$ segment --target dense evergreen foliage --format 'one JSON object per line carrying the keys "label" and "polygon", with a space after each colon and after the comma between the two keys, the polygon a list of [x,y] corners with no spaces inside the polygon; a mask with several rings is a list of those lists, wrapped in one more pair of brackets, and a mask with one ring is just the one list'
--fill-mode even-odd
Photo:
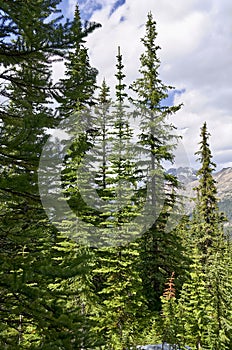
{"label": "dense evergreen foliage", "polygon": [[[198,174],[200,176],[199,185],[195,188],[196,194],[196,203],[192,218],[186,223],[185,233],[186,245],[188,248],[188,255],[191,261],[187,279],[183,285],[178,299],[174,296],[162,296],[164,319],[162,331],[164,332],[168,322],[168,330],[167,334],[170,342],[174,342],[183,346],[188,344],[194,349],[230,349],[231,345],[231,273],[229,272],[231,263],[231,243],[227,239],[223,230],[224,214],[219,212],[216,185],[212,175],[215,165],[212,161],[212,157],[209,145],[209,135],[206,122],[201,129],[201,135],[200,150],[196,153],[201,164]],[[175,320],[175,328],[171,320],[171,319]]]}
{"label": "dense evergreen foliage", "polygon": [[[172,87],[166,85],[160,80],[156,24],[151,13],[148,14],[138,77],[128,89],[124,81],[125,77],[122,53],[118,47],[115,72],[116,86],[112,95],[105,79],[101,87],[97,87],[97,70],[91,66],[84,38],[101,25],[93,23],[82,23],[77,5],[73,21],[65,21],[57,10],[60,0],[0,1],[0,62],[1,66],[0,145],[0,349],[104,349],[119,350],[134,349],[139,344],[167,342],[182,348],[187,345],[194,349],[230,350],[232,346],[232,273],[231,243],[224,231],[225,216],[219,211],[216,186],[212,174],[215,168],[209,144],[209,136],[206,123],[202,126],[200,148],[197,155],[201,165],[198,172],[199,184],[196,189],[195,207],[191,217],[185,217],[176,225],[179,201],[177,178],[166,173],[163,162],[175,160],[173,152],[179,139],[175,135],[174,116],[181,106],[164,106],[164,101]],[[41,155],[51,132],[53,136],[48,162],[51,166],[54,152],[63,153],[64,139],[55,138],[60,122],[74,138],[62,160],[60,185],[62,189],[58,196],[51,174],[42,178],[49,183],[55,202],[67,201],[72,214],[65,212],[61,221],[53,212],[53,223],[49,221],[40,198],[38,175]],[[66,66],[65,76],[55,83],[52,79],[53,62],[58,60]],[[142,212],[144,205],[148,212]]]}
{"label": "dense evergreen foliage", "polygon": [[160,61],[158,57],[158,50],[160,49],[156,42],[157,33],[156,30],[156,24],[151,13],[149,13],[146,24],[146,33],[142,41],[145,51],[141,56],[140,77],[131,85],[131,89],[135,92],[137,97],[134,101],[141,111],[141,117],[139,123],[141,132],[139,136],[141,145],[146,152],[144,158],[148,156],[151,175],[151,183],[150,198],[153,214],[155,219],[150,229],[145,232],[140,242],[140,248],[141,268],[144,290],[149,307],[154,310],[160,310],[160,296],[162,293],[166,279],[170,276],[173,270],[178,275],[184,272],[180,269],[183,258],[181,243],[175,230],[170,230],[168,227],[172,219],[171,215],[177,201],[177,195],[178,181],[174,176],[167,175],[163,167],[163,161],[173,162],[173,152],[177,141],[174,131],[174,126],[168,122],[167,118],[179,110],[181,106],[163,106],[162,102],[167,97],[169,92],[172,87],[166,85],[159,79],[159,73]]}

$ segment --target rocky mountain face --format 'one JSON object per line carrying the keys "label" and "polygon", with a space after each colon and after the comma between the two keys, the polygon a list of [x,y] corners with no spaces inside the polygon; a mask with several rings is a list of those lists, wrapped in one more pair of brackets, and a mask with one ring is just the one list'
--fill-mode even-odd
{"label": "rocky mountain face", "polygon": [[[218,192],[219,206],[221,211],[225,212],[226,216],[232,225],[232,169],[230,166],[229,168],[225,168],[213,174],[214,178],[216,182]],[[191,212],[194,205],[194,202],[190,199],[195,197],[195,191],[192,189],[198,185],[197,170],[187,167],[181,167],[177,169],[173,168],[168,170],[168,173],[172,174],[177,176],[179,180],[183,185],[183,189],[181,189],[181,193],[185,198],[185,204],[186,212]]]}
{"label": "rocky mountain face", "polygon": [[189,167],[180,167],[178,168],[170,168],[168,171],[169,174],[177,176],[180,182],[185,185],[191,182],[193,182],[197,180],[197,174],[196,176],[197,170],[194,169]]}
{"label": "rocky mountain face", "polygon": [[228,199],[232,199],[232,168],[225,168],[220,171],[214,174],[214,177],[217,183],[218,195],[221,201],[222,200]]}

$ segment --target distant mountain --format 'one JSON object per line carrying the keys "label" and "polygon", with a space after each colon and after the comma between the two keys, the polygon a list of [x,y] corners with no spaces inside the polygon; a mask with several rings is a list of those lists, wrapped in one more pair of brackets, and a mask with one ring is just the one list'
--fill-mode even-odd
{"label": "distant mountain", "polygon": [[168,171],[169,174],[177,176],[179,180],[182,184],[186,184],[193,181],[197,180],[197,175],[196,177],[197,170],[194,169],[189,167],[180,167],[178,168],[170,168]]}
{"label": "distant mountain", "polygon": [[230,199],[232,198],[232,168],[230,167],[228,168],[224,168],[220,171],[214,174],[214,177],[217,183],[218,195],[221,200]]}
{"label": "distant mountain", "polygon": [[[232,226],[232,168],[230,167],[228,168],[224,168],[219,171],[214,173],[213,176],[216,181],[217,189],[218,191],[219,207],[221,211],[225,212],[226,215]],[[197,170],[189,167],[181,167],[176,169],[174,168],[169,169],[168,172],[169,174],[176,175],[181,183],[183,184],[183,189],[179,192],[186,198],[185,201],[186,212],[191,212],[194,205],[194,202],[190,200],[196,196],[195,191],[192,189],[198,185]]]}

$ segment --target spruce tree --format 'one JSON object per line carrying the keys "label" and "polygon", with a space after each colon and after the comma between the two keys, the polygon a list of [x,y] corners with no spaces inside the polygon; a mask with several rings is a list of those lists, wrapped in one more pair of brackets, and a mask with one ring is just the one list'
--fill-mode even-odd
{"label": "spruce tree", "polygon": [[[58,85],[60,92],[60,99],[61,105],[59,109],[61,119],[79,110],[85,106],[92,105],[94,92],[96,88],[96,77],[98,73],[96,69],[90,66],[88,54],[88,49],[84,46],[84,42],[85,31],[81,22],[80,14],[78,6],[76,6],[73,23],[72,24],[72,32],[73,50],[68,54],[68,58],[65,64],[66,68],[65,74],[65,78],[59,81]],[[98,27],[95,24],[93,28]]]}
{"label": "spruce tree", "polygon": [[[42,2],[34,1],[27,4],[20,1],[15,1],[14,6],[4,1],[5,20],[3,20],[1,30],[6,33],[4,42],[7,49],[3,58],[3,64],[9,68],[0,76],[10,82],[4,89],[4,97],[8,99],[5,104],[1,106],[1,135],[0,139],[1,165],[1,179],[0,183],[1,199],[1,282],[0,291],[3,302],[1,311],[0,343],[2,348],[23,348],[64,349],[86,347],[92,347],[95,340],[90,340],[91,335],[80,309],[80,305],[73,302],[73,293],[69,286],[70,278],[82,274],[83,260],[73,250],[73,259],[66,257],[63,247],[66,243],[57,238],[57,232],[49,223],[42,206],[39,197],[37,172],[42,149],[47,139],[46,129],[55,127],[57,123],[53,110],[49,106],[54,95],[51,78],[51,56],[62,50],[66,51],[69,45],[63,42],[65,29],[54,20],[49,22],[48,18],[52,13],[59,1]],[[8,32],[15,35],[12,39],[7,37]],[[8,53],[12,53],[12,58],[8,59]],[[54,42],[52,38],[52,30],[54,35]],[[57,248],[60,244],[59,254]],[[28,9],[32,10],[29,14]]]}
{"label": "spruce tree", "polygon": [[[5,330],[2,334],[2,345],[16,346],[30,346],[32,340],[39,344],[41,340],[41,330],[47,323],[44,315],[46,308],[41,301],[46,295],[46,283],[42,273],[39,261],[45,256],[49,239],[47,224],[40,203],[38,194],[37,179],[38,156],[46,136],[44,132],[46,127],[51,127],[52,115],[51,109],[47,107],[49,100],[48,89],[50,78],[48,55],[43,54],[43,61],[40,55],[20,62],[20,65],[11,67],[9,76],[10,84],[6,86],[4,96],[9,98],[8,103],[2,109],[3,120],[1,136],[1,153],[2,173],[0,186],[1,190],[1,198],[4,210],[1,219],[1,227],[3,234],[1,281],[1,288],[4,302],[3,313],[3,323]],[[33,46],[32,40],[33,36],[33,27],[29,30],[24,22],[25,27],[20,28],[15,46],[18,52],[30,50]],[[33,13],[33,18],[37,27],[41,12]],[[26,11],[25,7],[21,4],[21,12]],[[44,6],[43,10],[50,10]]]}
{"label": "spruce tree", "polygon": [[[167,175],[163,167],[163,162],[168,161],[172,162],[174,158],[173,152],[176,142],[176,138],[174,135],[174,126],[167,121],[168,117],[179,110],[180,106],[164,106],[163,101],[168,95],[169,90],[173,87],[164,85],[159,76],[160,61],[157,55],[159,48],[156,43],[157,34],[156,29],[156,24],[151,13],[149,13],[146,24],[146,32],[145,36],[142,40],[145,50],[140,59],[141,64],[139,72],[141,76],[131,85],[131,89],[135,92],[136,96],[133,100],[137,107],[140,118],[139,124],[141,132],[139,136],[141,145],[146,158],[146,165],[148,160],[150,164],[151,188],[149,195],[154,219],[153,224],[144,234],[140,242],[141,248],[141,267],[144,290],[149,307],[154,310],[160,309],[160,297],[162,294],[165,282],[174,269],[177,277],[181,273],[180,262],[182,261],[181,244],[176,231],[169,232],[168,225],[172,219],[172,214],[175,208],[175,204],[177,199],[176,190],[178,183],[177,178]],[[144,180],[147,179],[146,170],[141,162]],[[148,190],[145,185],[144,194]]]}
{"label": "spruce tree", "polygon": [[197,194],[196,201],[196,205],[194,210],[192,223],[195,227],[193,235],[196,239],[199,251],[202,255],[202,263],[205,265],[210,254],[210,251],[222,231],[222,224],[224,220],[223,214],[219,212],[218,203],[216,183],[213,177],[213,172],[216,166],[212,160],[212,156],[209,144],[209,138],[210,134],[208,132],[206,122],[201,129],[201,135],[200,150],[195,154],[199,157],[198,159],[201,164],[201,167],[196,174],[200,177],[199,184],[195,189]]}
{"label": "spruce tree", "polygon": [[100,123],[99,123],[101,131],[102,149],[101,155],[99,160],[101,164],[100,167],[100,173],[99,171],[100,178],[95,180],[98,185],[98,193],[100,197],[104,198],[106,189],[107,166],[108,165],[107,148],[107,143],[109,136],[109,130],[111,119],[109,116],[109,112],[112,101],[110,97],[110,88],[107,86],[105,78],[100,89],[98,101],[98,106],[96,110]]}
{"label": "spruce tree", "polygon": [[196,202],[191,225],[191,231],[195,247],[196,247],[201,258],[202,270],[205,271],[207,284],[211,295],[211,303],[215,311],[213,314],[212,319],[215,324],[209,337],[209,343],[214,349],[227,348],[230,341],[230,333],[228,325],[231,321],[231,317],[228,311],[230,303],[230,283],[228,283],[232,275],[228,274],[228,266],[230,266],[229,252],[224,231],[223,225],[226,219],[224,214],[219,211],[218,203],[216,182],[213,177],[213,172],[216,166],[212,159],[212,154],[210,149],[209,140],[210,135],[207,129],[207,125],[205,122],[201,129],[201,136],[200,149],[197,153],[201,166],[197,174],[200,177],[199,184],[195,189],[197,194],[196,198]]}
{"label": "spruce tree", "polygon": [[[98,296],[97,316],[99,330],[102,330],[104,336],[107,349],[125,349],[138,344],[141,331],[145,326],[145,313],[146,307],[142,293],[141,279],[139,275],[137,267],[138,263],[138,245],[135,241],[137,233],[127,228],[138,212],[138,206],[134,203],[133,196],[133,189],[137,189],[138,181],[137,167],[130,153],[130,146],[132,135],[129,116],[125,102],[127,97],[125,90],[122,56],[119,48],[117,58],[117,66],[116,102],[111,104],[108,119],[111,125],[108,129],[108,136],[110,143],[110,154],[108,147],[102,151],[103,160],[107,159],[106,168],[102,167],[101,175],[98,178],[98,185],[100,185],[100,179],[104,180],[103,192],[103,197],[106,203],[103,207],[104,210],[100,216],[104,220],[98,224],[103,228],[103,235],[109,238],[105,241],[106,246],[101,248],[96,251],[96,260],[95,267],[93,271],[93,280],[95,284],[95,289]],[[126,189],[123,182],[127,182]],[[114,206],[112,211],[112,202]],[[131,239],[132,243],[128,243]]]}
{"label": "spruce tree", "polygon": [[[82,159],[85,155],[93,146],[93,139],[91,131],[92,125],[91,107],[94,103],[94,94],[96,87],[96,77],[98,72],[95,68],[91,67],[89,62],[88,51],[78,33],[82,33],[81,38],[84,34],[84,30],[82,26],[78,6],[76,6],[73,27],[73,39],[74,51],[69,53],[68,60],[66,63],[65,79],[63,79],[57,84],[60,92],[60,96],[59,117],[62,122],[62,126],[67,133],[73,138],[73,142],[64,158],[64,168],[62,172],[62,184],[65,196],[72,210],[80,216],[88,209],[82,198],[77,185],[77,175],[80,171],[79,167]],[[84,128],[80,130],[79,126],[84,124]],[[89,118],[90,122],[88,123]]]}
{"label": "spruce tree", "polygon": [[[88,245],[83,245],[83,240],[79,241],[78,237],[85,236],[85,234],[77,224],[77,232],[73,234],[72,227],[72,217],[76,215],[83,220],[88,220],[95,223],[96,211],[86,203],[78,186],[80,183],[80,177],[85,174],[81,173],[80,169],[80,165],[87,152],[93,148],[93,139],[91,131],[91,124],[85,123],[86,128],[78,132],[78,123],[83,121],[83,117],[90,115],[91,111],[89,107],[95,104],[93,97],[96,86],[96,82],[97,70],[91,67],[89,62],[88,51],[80,37],[82,38],[85,32],[81,22],[79,10],[77,5],[75,12],[74,21],[72,26],[74,51],[70,52],[66,66],[66,77],[57,84],[60,92],[59,99],[60,104],[59,111],[59,118],[62,122],[62,126],[73,138],[73,142],[64,157],[62,176],[62,189],[64,196],[61,200],[65,199],[68,203],[73,213],[70,217],[68,212],[66,219],[61,221],[58,226],[60,229],[56,236],[56,240],[54,246],[54,251],[58,254],[62,253],[62,257],[57,262],[57,267],[62,273],[60,280],[63,292],[67,297],[67,302],[73,309],[74,314],[79,315],[83,325],[79,327],[79,331],[82,331],[82,336],[77,337],[76,340],[83,347],[93,346],[97,344],[100,337],[100,332],[93,337],[94,322],[92,320],[92,311],[95,301],[95,297],[90,289],[90,272],[94,257],[92,252]],[[71,271],[65,275],[62,270],[66,269],[66,263],[70,264]],[[59,142],[62,149],[62,141]],[[59,283],[56,288],[60,289]]]}
{"label": "spruce tree", "polygon": [[178,302],[177,313],[182,321],[179,333],[181,335],[182,345],[186,345],[194,346],[198,349],[206,348],[209,349],[229,349],[231,345],[231,315],[230,311],[231,305],[231,274],[228,269],[231,264],[230,255],[230,247],[227,242],[223,229],[224,215],[219,212],[217,194],[216,184],[213,178],[213,172],[215,165],[212,161],[212,156],[209,144],[209,135],[206,122],[201,129],[201,136],[200,149],[197,153],[201,166],[198,172],[200,177],[199,184],[196,188],[197,195],[196,204],[192,218],[189,222],[188,247],[189,256],[192,261],[189,278],[184,284],[180,294],[180,298]]}
{"label": "spruce tree", "polygon": [[176,310],[176,293],[174,279],[174,272],[173,272],[171,277],[167,283],[166,282],[166,287],[162,296],[161,295],[162,309],[161,317],[156,321],[159,326],[159,332],[162,336],[162,343],[166,342],[170,344],[177,344],[178,324],[178,318]]}
{"label": "spruce tree", "polygon": [[207,348],[208,344],[207,339],[211,325],[211,319],[213,311],[213,306],[211,302],[211,298],[208,287],[205,273],[202,269],[202,266],[200,262],[200,257],[196,249],[194,249],[192,255],[193,262],[191,268],[190,277],[187,282],[183,286],[177,308],[177,316],[179,321],[178,338],[178,343],[182,346],[187,345],[199,350]]}

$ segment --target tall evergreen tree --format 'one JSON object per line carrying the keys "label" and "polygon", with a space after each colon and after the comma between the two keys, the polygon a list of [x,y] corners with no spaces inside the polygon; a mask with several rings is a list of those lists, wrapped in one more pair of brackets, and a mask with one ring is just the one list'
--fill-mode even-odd
{"label": "tall evergreen tree", "polygon": [[107,166],[108,165],[107,148],[107,143],[109,136],[109,130],[111,119],[109,116],[109,112],[112,101],[110,97],[110,88],[107,86],[105,78],[101,86],[98,100],[98,104],[99,108],[97,106],[96,112],[99,116],[100,126],[101,132],[102,146],[102,150],[101,157],[99,160],[101,164],[100,167],[100,173],[99,171],[100,178],[95,180],[98,184],[98,194],[104,199],[106,188]]}
{"label": "tall evergreen tree", "polygon": [[[146,153],[146,158],[149,159],[150,166],[151,180],[150,201],[152,208],[154,219],[153,224],[150,229],[146,231],[141,240],[141,261],[142,275],[144,286],[144,291],[150,308],[154,310],[160,309],[160,300],[165,282],[174,269],[177,277],[180,273],[181,259],[182,261],[180,240],[177,236],[177,232],[168,232],[167,225],[171,219],[171,215],[177,198],[175,190],[178,185],[177,178],[167,175],[163,168],[163,161],[168,161],[172,162],[174,158],[173,152],[176,142],[173,125],[167,123],[167,117],[179,110],[180,106],[172,106],[174,107],[163,106],[163,101],[168,95],[168,91],[172,88],[162,83],[159,77],[159,73],[160,61],[157,55],[159,47],[156,43],[157,32],[156,31],[156,24],[151,13],[149,13],[146,24],[146,34],[142,41],[146,51],[140,57],[141,66],[139,71],[141,75],[130,87],[136,93],[137,97],[134,101],[138,105],[140,118],[140,142]],[[144,179],[146,179],[146,172],[144,172]]]}
{"label": "tall evergreen tree", "polygon": [[201,167],[197,174],[200,177],[199,184],[195,189],[197,193],[196,206],[194,211],[192,224],[195,226],[193,234],[197,242],[199,251],[202,255],[202,261],[205,265],[210,254],[210,251],[218,237],[220,232],[222,232],[222,224],[224,220],[223,214],[219,212],[218,203],[216,183],[213,177],[213,172],[216,166],[212,160],[212,156],[209,144],[209,138],[210,134],[208,132],[206,122],[201,129],[201,135],[200,150],[195,154],[199,156],[198,160],[201,162]]}
{"label": "tall evergreen tree", "polygon": [[[96,86],[96,77],[98,73],[96,69],[90,66],[88,54],[88,49],[84,45],[85,30],[82,25],[78,6],[76,6],[73,23],[72,24],[72,31],[73,51],[68,53],[68,59],[66,63],[66,68],[65,75],[67,76],[58,83],[59,89],[61,93],[61,100],[60,115],[62,119],[82,108],[93,104],[93,97]],[[98,27],[98,25],[93,24],[92,30]]]}
{"label": "tall evergreen tree", "polygon": [[209,144],[209,135],[206,122],[201,129],[201,136],[200,149],[197,153],[201,166],[198,172],[200,177],[199,184],[196,188],[197,195],[195,208],[192,219],[189,224],[189,254],[193,262],[191,266],[190,275],[189,279],[184,284],[180,294],[180,298],[178,302],[177,313],[182,321],[179,333],[181,336],[181,344],[193,346],[199,349],[229,349],[231,345],[231,315],[230,311],[231,305],[231,273],[227,270],[231,264],[230,255],[230,248],[227,243],[223,230],[223,221],[225,220],[223,214],[219,212],[216,185],[212,173],[216,166],[212,161],[212,156]]}
{"label": "tall evergreen tree", "polygon": [[[96,263],[93,272],[93,277],[98,298],[98,326],[103,332],[105,339],[107,349],[125,349],[131,346],[135,346],[139,341],[141,331],[145,326],[145,313],[146,307],[142,293],[141,279],[139,275],[137,267],[138,261],[138,244],[134,241],[137,233],[127,228],[138,212],[138,208],[134,202],[132,189],[137,189],[137,168],[130,153],[130,146],[132,135],[129,117],[130,116],[125,105],[125,100],[127,96],[125,90],[122,56],[119,48],[117,59],[117,69],[116,76],[117,80],[116,89],[116,102],[111,104],[110,115],[109,119],[111,126],[107,136],[110,137],[110,150],[106,148],[107,156],[106,173],[102,172],[102,174],[98,180],[98,185],[100,178],[104,180],[104,200],[107,201],[100,216],[104,219],[100,224],[103,229],[103,234],[109,239],[105,241],[106,247],[100,248],[96,253]],[[105,159],[105,150],[103,150],[103,159]],[[127,182],[126,189],[123,181]],[[128,243],[131,239],[132,243]]]}
{"label": "tall evergreen tree", "polygon": [[[73,252],[73,259],[66,259],[63,247],[65,242],[56,238],[56,230],[50,225],[41,205],[39,197],[37,172],[41,153],[47,138],[46,129],[53,128],[58,123],[50,106],[54,94],[52,89],[51,72],[51,56],[63,49],[65,51],[70,45],[63,42],[65,29],[61,24],[57,25],[56,20],[49,21],[48,17],[54,12],[58,1],[32,1],[27,4],[20,1],[14,1],[15,8],[5,1],[2,8],[5,18],[2,22],[1,31],[14,36],[12,40],[5,35],[5,45],[7,49],[2,57],[4,66],[8,66],[1,77],[11,82],[4,89],[4,97],[8,99],[0,110],[1,122],[0,150],[1,158],[1,178],[0,182],[1,200],[1,279],[0,292],[3,303],[1,309],[0,344],[1,348],[19,348],[67,349],[93,346],[93,342],[78,303],[74,303],[72,297],[73,293],[69,287],[70,274],[79,275],[83,265],[83,260]],[[12,57],[8,60],[8,53],[12,53]],[[60,252],[56,247],[60,244]],[[52,31],[55,37],[52,41]]]}
{"label": "tall evergreen tree", "polygon": [[[38,155],[46,137],[44,131],[45,127],[51,127],[52,114],[51,109],[47,107],[49,97],[47,90],[50,78],[48,55],[43,54],[43,62],[40,55],[20,62],[20,65],[11,67],[11,72],[8,76],[11,83],[5,88],[4,96],[9,98],[8,104],[2,107],[1,153],[2,173],[0,186],[1,190],[1,198],[4,208],[1,225],[3,235],[1,281],[2,293],[4,302],[3,313],[3,323],[5,330],[2,334],[2,345],[20,347],[22,343],[27,347],[31,340],[36,342],[40,338],[38,335],[43,327],[42,322],[46,308],[42,304],[38,293],[40,284],[41,294],[45,294],[45,287],[38,261],[44,256],[49,239],[44,234],[45,222],[43,225],[44,215],[39,202],[36,170],[38,166]],[[15,47],[19,53],[33,48],[33,28],[29,29],[24,21],[19,27],[17,40]],[[41,11],[32,14],[37,30]],[[49,8],[46,4],[42,9],[49,14]],[[21,13],[27,9],[21,3]],[[31,332],[36,334],[30,338]],[[11,308],[11,316],[8,314]]]}
{"label": "tall evergreen tree", "polygon": [[[66,132],[73,137],[73,142],[65,157],[64,162],[65,166],[62,172],[62,178],[65,195],[72,209],[81,216],[80,211],[84,212],[86,207],[78,190],[77,179],[78,168],[82,159],[88,150],[93,147],[93,139],[91,131],[92,126],[91,123],[92,117],[90,108],[94,103],[94,94],[96,87],[96,77],[98,72],[95,68],[91,67],[89,62],[88,51],[78,33],[85,33],[82,26],[78,6],[75,11],[74,21],[72,26],[74,35],[73,36],[74,51],[70,52],[66,66],[66,77],[59,82],[58,86],[61,93],[60,98],[59,116],[63,123]],[[83,118],[85,125],[81,131],[78,124],[83,124]],[[88,115],[90,118],[90,125],[88,122]]]}

